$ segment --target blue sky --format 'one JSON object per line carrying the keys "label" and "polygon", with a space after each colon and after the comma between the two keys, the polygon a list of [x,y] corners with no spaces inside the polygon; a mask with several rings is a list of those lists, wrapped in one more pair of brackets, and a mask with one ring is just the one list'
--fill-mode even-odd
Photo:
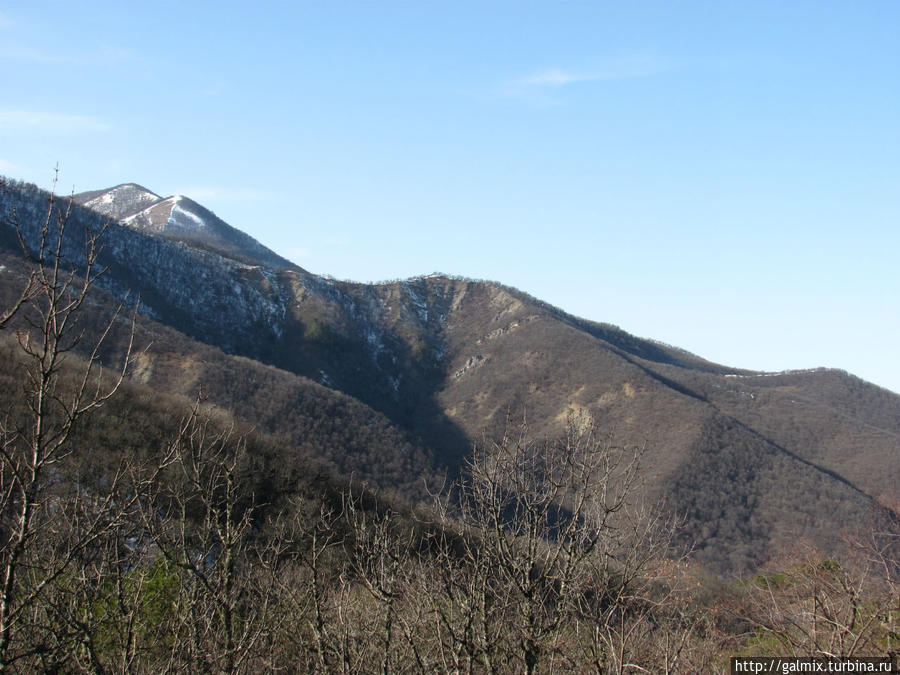
{"label": "blue sky", "polygon": [[0,1],[0,173],[48,186],[58,162],[64,189],[88,190],[136,181],[164,196],[182,192],[310,271],[364,282],[442,272],[508,283],[575,314],[679,346],[717,362],[763,370],[837,366],[900,393],[900,264],[900,2],[507,2],[85,3]]}

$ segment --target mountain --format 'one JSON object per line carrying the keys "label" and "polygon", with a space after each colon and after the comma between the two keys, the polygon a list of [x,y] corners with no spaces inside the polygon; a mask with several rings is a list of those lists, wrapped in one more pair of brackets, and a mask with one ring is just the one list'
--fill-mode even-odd
{"label": "mountain", "polygon": [[[189,395],[199,385],[215,404],[324,462],[331,470],[420,501],[444,473],[457,473],[475,441],[500,431],[508,415],[527,418],[530,432],[540,437],[558,434],[568,422],[592,419],[616,441],[642,447],[643,496],[662,500],[671,512],[683,518],[682,541],[702,563],[725,574],[746,574],[805,540],[827,552],[840,546],[841,535],[874,521],[896,523],[900,491],[900,397],[835,369],[764,374],[716,364],[671,346],[636,337],[612,325],[580,319],[504,285],[435,274],[381,285],[342,282],[314,275],[286,261],[186,197],[161,198],[138,185],[128,184],[76,196],[68,255],[81,255],[75,233],[117,218],[107,229],[101,262],[109,269],[100,284],[115,298],[131,291],[141,294],[141,337],[150,345],[132,376],[147,388]],[[10,180],[0,192],[1,213],[16,211],[28,241],[34,241],[47,194]],[[16,254],[17,241],[7,227],[0,240],[8,260]],[[320,440],[309,431],[324,426],[334,429]],[[14,288],[12,275],[5,274],[0,282]]]}
{"label": "mountain", "polygon": [[77,203],[82,204],[95,211],[118,221],[135,214],[163,199],[158,195],[137,184],[129,183],[119,185],[109,189],[84,192],[73,196],[73,200]]}
{"label": "mountain", "polygon": [[73,196],[74,201],[102,214],[130,228],[155,234],[167,239],[206,249],[249,264],[262,265],[276,269],[293,266],[292,264],[265,247],[248,235],[230,226],[201,205],[181,195],[163,198],[137,184],[127,183],[105,190],[80,193]]}

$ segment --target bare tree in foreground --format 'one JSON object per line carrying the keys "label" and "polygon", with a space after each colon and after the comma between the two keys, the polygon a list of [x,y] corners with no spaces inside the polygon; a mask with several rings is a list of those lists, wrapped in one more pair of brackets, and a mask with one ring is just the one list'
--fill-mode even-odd
{"label": "bare tree in foreground", "polygon": [[235,435],[232,428],[216,419],[215,410],[203,408],[198,401],[169,445],[157,469],[140,482],[143,527],[159,557],[157,562],[170,571],[174,584],[171,613],[167,616],[169,635],[166,669],[172,672],[255,672],[265,660],[265,654],[284,617],[273,610],[281,562],[286,558],[286,541],[278,537],[254,541],[253,528],[258,505],[245,490],[241,477],[242,462],[247,458],[246,439]]}
{"label": "bare tree in foreground", "polygon": [[756,630],[754,641],[762,650],[806,656],[836,658],[880,654],[897,655],[900,632],[900,559],[898,555],[899,540],[896,532],[873,528],[867,535],[858,532],[852,540],[853,552],[841,561],[823,556],[815,550],[810,550],[775,573],[757,575],[749,586],[748,608],[744,612]]}
{"label": "bare tree in foreground", "polygon": [[96,265],[103,231],[85,233],[83,259],[74,261],[64,260],[66,230],[72,206],[71,201],[62,209],[51,196],[36,244],[29,248],[15,213],[10,217],[27,257],[35,265],[19,298],[3,315],[0,328],[17,321],[16,341],[20,358],[12,367],[20,368],[23,408],[5,411],[0,423],[0,671],[20,660],[38,658],[48,667],[57,659],[67,658],[71,645],[59,632],[77,629],[69,624],[45,602],[55,584],[73,573],[73,568],[120,521],[130,506],[119,490],[122,474],[113,475],[103,494],[91,494],[73,484],[63,484],[66,468],[82,450],[73,443],[73,435],[80,422],[115,394],[123,380],[131,351],[130,339],[118,371],[108,376],[99,366],[99,351],[120,314],[121,304],[89,346],[81,344],[88,330],[82,323],[84,305],[103,270]]}
{"label": "bare tree in foreground", "polygon": [[[619,446],[589,423],[570,421],[561,437],[543,443],[531,437],[526,424],[510,424],[501,439],[477,446],[467,466],[467,475],[458,485],[458,517],[446,500],[438,507],[444,517],[435,547],[439,554],[434,610],[447,664],[455,671],[494,671],[575,668],[584,648],[592,652],[597,670],[622,670],[630,628],[619,624],[624,615],[632,620],[640,602],[650,602],[647,579],[653,565],[669,553],[670,524],[640,508],[637,498],[639,448]],[[590,636],[576,636],[577,626],[590,626]],[[459,535],[451,538],[448,533],[459,527]]]}

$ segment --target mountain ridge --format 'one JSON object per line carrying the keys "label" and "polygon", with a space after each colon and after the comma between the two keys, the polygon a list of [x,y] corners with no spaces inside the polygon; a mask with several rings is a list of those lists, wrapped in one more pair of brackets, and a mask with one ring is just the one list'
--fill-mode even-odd
{"label": "mountain ridge", "polygon": [[[685,539],[691,539],[697,559],[719,571],[745,571],[756,568],[800,535],[828,548],[836,545],[842,522],[857,522],[872,511],[896,509],[900,476],[897,436],[900,432],[900,397],[836,370],[762,373],[712,363],[681,349],[631,335],[617,327],[581,319],[502,284],[434,274],[376,285],[341,281],[314,275],[296,266],[268,266],[261,257],[251,265],[236,239],[229,250],[127,224],[110,226],[104,262],[111,267],[105,288],[119,297],[129,288],[140,292],[148,315],[197,341],[319,383],[368,405],[432,453],[436,468],[455,472],[481,434],[496,434],[509,413],[527,415],[530,429],[538,436],[553,436],[571,419],[589,416],[621,442],[644,447],[646,498],[666,499],[671,511],[686,518]],[[40,213],[42,193],[12,186],[1,206],[17,205],[20,214]],[[104,215],[78,208],[72,215],[81,224],[99,228]],[[115,191],[91,192],[87,203]]]}

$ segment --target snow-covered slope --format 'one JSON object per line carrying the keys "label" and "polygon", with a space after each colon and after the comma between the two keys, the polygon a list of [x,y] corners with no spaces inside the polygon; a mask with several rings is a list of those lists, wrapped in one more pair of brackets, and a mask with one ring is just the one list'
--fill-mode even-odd
{"label": "snow-covered slope", "polygon": [[128,183],[119,185],[107,190],[80,194],[76,196],[76,201],[93,210],[99,212],[116,220],[121,220],[147,208],[162,198],[158,195],[137,184]]}
{"label": "snow-covered slope", "polygon": [[128,183],[105,190],[76,194],[75,201],[93,210],[115,219],[128,227],[208,250],[238,261],[256,265],[263,265],[279,269],[292,267],[291,263],[264,246],[248,235],[230,226],[210,211],[187,197],[180,195],[163,198],[141,186]]}
{"label": "snow-covered slope", "polygon": [[156,202],[140,211],[122,219],[122,224],[135,228],[159,234],[181,236],[202,239],[209,228],[206,219],[198,212],[203,208],[194,202],[181,195],[176,195]]}

